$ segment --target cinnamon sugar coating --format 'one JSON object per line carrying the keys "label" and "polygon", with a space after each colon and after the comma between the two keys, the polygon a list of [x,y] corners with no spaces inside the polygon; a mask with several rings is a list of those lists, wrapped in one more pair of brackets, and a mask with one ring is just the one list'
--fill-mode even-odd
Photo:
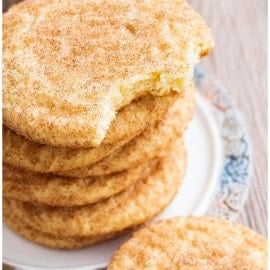
{"label": "cinnamon sugar coating", "polygon": [[38,172],[52,172],[65,171],[89,165],[99,161],[120,147],[127,143],[157,121],[162,119],[167,113],[173,105],[180,98],[179,95],[172,95],[168,96],[156,97],[147,96],[133,102],[119,112],[112,124],[103,143],[99,147],[81,148],[57,147],[47,145],[43,145],[32,141],[17,134],[4,126],[3,133],[3,156],[4,162],[13,166],[19,167]]}
{"label": "cinnamon sugar coating", "polygon": [[76,206],[96,203],[97,202],[108,198],[128,188],[137,182],[146,178],[154,171],[158,163],[158,158],[156,158],[145,162],[139,166],[121,172],[103,176],[89,177],[73,178],[32,172],[3,164],[3,195],[8,198],[17,199],[21,201],[30,202],[34,204],[42,204],[54,206]]}
{"label": "cinnamon sugar coating", "polygon": [[161,158],[159,165],[151,175],[120,193],[105,200],[90,205],[70,207],[58,207],[40,206],[13,199],[4,198],[3,202],[4,208],[3,213],[12,213],[19,219],[24,221],[24,223],[38,231],[59,237],[96,237],[100,235],[104,235],[116,233],[142,224],[146,222],[162,211],[170,202],[174,197],[178,190],[179,186],[183,179],[185,173],[186,163],[186,152],[183,144],[180,140],[178,146],[166,157]]}
{"label": "cinnamon sugar coating", "polygon": [[177,270],[181,269],[190,270],[197,269],[214,270],[242,270],[246,269],[255,270],[267,270],[267,244],[265,239],[257,233],[241,225],[232,222],[211,217],[190,217],[184,218],[175,218],[164,220],[149,226],[137,232],[125,243],[119,249],[113,256],[110,264],[107,270],[115,270],[122,269],[129,270],[133,269],[140,270]]}
{"label": "cinnamon sugar coating", "polygon": [[19,134],[39,143],[63,147],[91,147],[100,145],[106,135],[111,123],[120,109],[128,105],[131,101],[147,94],[158,96],[175,92],[180,93],[190,84],[194,66],[202,56],[207,55],[213,47],[213,40],[209,29],[201,17],[182,0],[143,1],[131,0],[75,0],[71,1],[49,0],[23,1],[14,6],[3,16],[3,116],[4,124]]}

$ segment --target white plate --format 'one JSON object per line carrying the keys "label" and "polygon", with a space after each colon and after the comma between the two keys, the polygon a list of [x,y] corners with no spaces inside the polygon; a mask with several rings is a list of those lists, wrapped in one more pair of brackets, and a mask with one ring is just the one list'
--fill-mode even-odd
{"label": "white plate", "polygon": [[[185,139],[188,151],[188,165],[186,177],[180,190],[176,197],[167,209],[157,219],[161,219],[179,215],[185,215],[190,214],[203,215],[206,211],[210,203],[210,198],[214,191],[215,186],[217,182],[220,164],[221,154],[220,135],[211,114],[201,98],[197,98],[197,106],[195,116],[188,130],[185,135]],[[46,268],[55,269],[65,269],[70,268],[75,269],[84,267],[88,269],[95,269],[99,267],[106,266],[106,262],[108,262],[113,252],[126,238],[124,237],[91,247],[75,251],[62,251],[54,250],[42,247],[25,240],[14,233],[4,225],[3,236],[3,256],[6,263],[27,269],[42,269]]]}
{"label": "white plate", "polygon": [[[197,103],[195,115],[185,135],[185,139],[188,151],[188,166],[186,176],[183,184],[176,197],[166,210],[155,219],[162,219],[180,215],[184,216],[189,214],[200,215],[208,214],[228,218],[234,218],[240,211],[246,198],[250,168],[249,143],[241,120],[231,101],[224,90],[214,81],[197,70],[195,74],[195,79],[198,92]],[[21,269],[81,269],[97,269],[105,267],[115,249],[128,237],[127,235],[95,246],[73,251],[64,251],[49,249],[35,244],[20,237],[4,225],[3,230],[3,261],[8,264]]]}

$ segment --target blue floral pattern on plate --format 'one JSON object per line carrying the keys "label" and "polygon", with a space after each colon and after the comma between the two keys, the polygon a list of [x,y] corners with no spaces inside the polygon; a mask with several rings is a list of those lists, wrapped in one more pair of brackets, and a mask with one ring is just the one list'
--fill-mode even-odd
{"label": "blue floral pattern on plate", "polygon": [[223,144],[223,164],[220,176],[217,183],[216,190],[206,214],[207,215],[230,219],[235,219],[242,209],[246,199],[250,180],[251,169],[250,154],[251,156],[250,145],[243,119],[234,104],[227,91],[221,86],[219,82],[204,73],[200,67],[196,67],[194,75],[195,86],[201,96],[205,98],[210,107],[221,133],[221,137]]}

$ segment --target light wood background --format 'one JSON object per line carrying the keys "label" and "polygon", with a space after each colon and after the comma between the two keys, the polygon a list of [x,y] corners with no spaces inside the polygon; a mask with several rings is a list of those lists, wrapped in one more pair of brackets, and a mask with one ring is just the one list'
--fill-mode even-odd
{"label": "light wood background", "polygon": [[[250,136],[253,147],[253,170],[252,183],[248,199],[238,221],[265,235],[267,234],[267,32],[267,0],[189,0],[188,2],[205,18],[209,26],[212,28],[216,44],[214,52],[211,56],[203,61],[203,65],[208,72],[218,78],[231,93],[235,100],[237,105],[243,113]],[[19,1],[13,0],[3,0],[3,9],[6,10],[8,6]]]}

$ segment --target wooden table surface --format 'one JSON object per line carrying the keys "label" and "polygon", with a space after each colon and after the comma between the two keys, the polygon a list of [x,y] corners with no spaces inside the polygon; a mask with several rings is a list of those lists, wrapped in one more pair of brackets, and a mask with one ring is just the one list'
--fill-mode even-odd
{"label": "wooden table surface", "polygon": [[[231,93],[244,116],[253,148],[253,168],[252,183],[248,199],[238,221],[265,235],[267,234],[267,141],[267,47],[267,0],[227,0],[223,1],[215,0],[189,0],[188,2],[205,18],[209,26],[212,28],[216,44],[215,49],[212,55],[203,61],[203,65],[208,72],[218,78],[222,83]],[[18,1],[15,0],[4,0],[3,5],[4,11],[10,5]]]}

